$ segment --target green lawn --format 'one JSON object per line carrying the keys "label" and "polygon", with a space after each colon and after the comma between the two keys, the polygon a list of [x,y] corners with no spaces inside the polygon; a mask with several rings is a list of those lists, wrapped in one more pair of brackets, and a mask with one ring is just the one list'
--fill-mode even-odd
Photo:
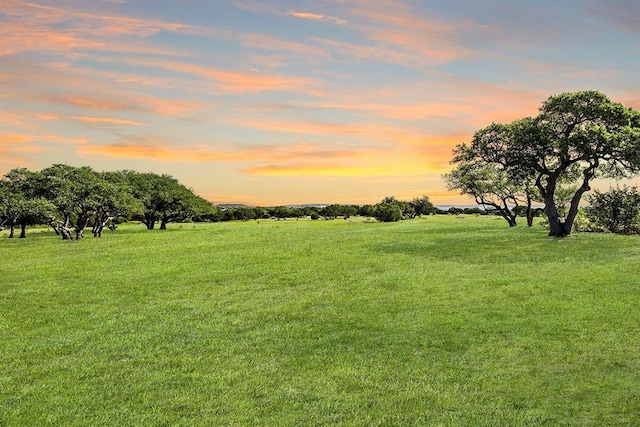
{"label": "green lawn", "polygon": [[7,426],[280,425],[611,426],[640,426],[640,237],[578,233],[564,239],[549,239],[541,226],[508,228],[505,222],[494,217],[437,217],[386,224],[362,220],[294,221],[170,225],[170,230],[147,231],[141,226],[125,226],[101,238],[67,243],[47,232],[31,231],[26,240],[0,238],[0,426]]}

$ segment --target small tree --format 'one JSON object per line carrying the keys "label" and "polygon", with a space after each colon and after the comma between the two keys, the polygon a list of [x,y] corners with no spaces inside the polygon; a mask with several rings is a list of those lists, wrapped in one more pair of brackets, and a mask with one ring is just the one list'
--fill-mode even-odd
{"label": "small tree", "polygon": [[536,199],[535,176],[531,170],[524,168],[515,168],[510,166],[507,160],[501,157],[513,142],[514,134],[514,124],[493,124],[476,132],[470,145],[464,144],[459,145],[455,148],[452,163],[456,165],[450,173],[442,175],[449,190],[459,190],[461,194],[472,196],[477,204],[495,211],[503,217],[510,226],[517,225],[517,212],[524,203],[528,226],[532,226],[533,220],[532,203]]}
{"label": "small tree", "polygon": [[516,210],[519,206],[521,190],[520,186],[512,180],[510,176],[505,170],[494,164],[486,164],[474,162],[460,164],[449,173],[444,175],[448,190],[460,190],[461,194],[472,196],[477,204],[495,209],[506,221],[510,227],[517,226],[517,219]]}
{"label": "small tree", "polygon": [[585,213],[588,219],[595,225],[613,233],[628,234],[636,234],[640,233],[640,193],[637,187],[629,187],[625,186],[621,187],[612,188],[607,192],[596,191],[588,198],[590,205],[585,208]]}
{"label": "small tree", "polygon": [[424,195],[423,196],[415,198],[409,203],[412,207],[414,209],[415,215],[419,216],[422,215],[429,215],[435,213],[435,208],[433,204],[430,200],[428,196]]}
{"label": "small tree", "polygon": [[406,205],[407,204],[398,200],[395,197],[391,196],[390,197],[386,197],[379,203],[375,205],[374,216],[378,221],[383,222],[393,222],[400,221],[403,217],[403,215]]}

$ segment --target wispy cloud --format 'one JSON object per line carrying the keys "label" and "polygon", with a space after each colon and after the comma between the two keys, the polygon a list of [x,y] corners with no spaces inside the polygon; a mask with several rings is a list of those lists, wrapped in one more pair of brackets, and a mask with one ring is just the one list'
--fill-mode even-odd
{"label": "wispy cloud", "polygon": [[99,117],[77,116],[72,116],[68,118],[75,120],[91,124],[100,124],[115,125],[138,126],[146,126],[146,124],[130,120],[114,118]]}
{"label": "wispy cloud", "polygon": [[610,20],[614,25],[623,30],[631,32],[636,34],[640,33],[640,2],[633,0],[588,0],[586,8],[597,17],[604,17]]}
{"label": "wispy cloud", "polygon": [[123,59],[125,63],[152,68],[161,68],[169,71],[193,76],[212,81],[218,89],[230,92],[290,91],[300,91],[314,94],[317,90],[313,87],[319,85],[318,81],[311,78],[279,75],[267,75],[229,71],[211,67],[171,60],[159,60],[153,59],[141,60]]}
{"label": "wispy cloud", "polygon": [[316,21],[320,21],[329,22],[339,25],[345,25],[349,22],[347,20],[334,16],[321,14],[306,12],[292,11],[287,14],[297,18]]}
{"label": "wispy cloud", "polygon": [[46,152],[46,148],[42,146],[47,143],[62,144],[81,145],[88,141],[84,138],[70,138],[52,134],[35,135],[35,134],[5,133],[0,135],[0,167],[6,168],[5,170],[19,166],[29,166],[31,163],[31,155]]}
{"label": "wispy cloud", "polygon": [[358,156],[358,151],[340,150],[332,150],[307,143],[301,143],[277,146],[253,147],[242,149],[222,151],[217,151],[205,146],[198,146],[176,147],[159,145],[152,142],[135,141],[130,143],[120,143],[105,145],[85,145],[79,148],[78,154],[84,156],[97,156],[107,158],[121,158],[144,159],[159,161],[196,163],[207,162],[278,162],[296,160],[303,158],[313,158],[317,160],[328,160],[343,159]]}

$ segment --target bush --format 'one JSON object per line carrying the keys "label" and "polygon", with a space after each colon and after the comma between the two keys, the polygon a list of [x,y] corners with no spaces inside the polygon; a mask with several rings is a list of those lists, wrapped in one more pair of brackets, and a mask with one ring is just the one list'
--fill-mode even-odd
{"label": "bush", "polygon": [[604,193],[597,191],[588,198],[590,205],[584,210],[587,217],[594,225],[612,233],[627,234],[636,234],[640,233],[640,193],[636,187],[623,187],[610,188],[608,192]]}
{"label": "bush", "polygon": [[402,207],[397,204],[391,203],[380,203],[376,205],[375,216],[376,220],[383,222],[391,222],[400,221],[403,217],[403,212]]}

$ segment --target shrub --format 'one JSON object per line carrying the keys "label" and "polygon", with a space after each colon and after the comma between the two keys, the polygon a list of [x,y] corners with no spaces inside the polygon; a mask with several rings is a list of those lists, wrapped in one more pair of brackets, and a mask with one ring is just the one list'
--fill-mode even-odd
{"label": "shrub", "polygon": [[403,217],[403,212],[402,207],[397,204],[391,203],[380,203],[376,205],[375,217],[378,221],[385,222],[391,222],[400,221]]}
{"label": "shrub", "polygon": [[584,210],[587,217],[595,226],[600,227],[609,232],[623,234],[638,234],[640,231],[640,193],[636,187],[629,187],[628,186],[612,188],[604,193],[597,191],[588,198],[590,205]]}

